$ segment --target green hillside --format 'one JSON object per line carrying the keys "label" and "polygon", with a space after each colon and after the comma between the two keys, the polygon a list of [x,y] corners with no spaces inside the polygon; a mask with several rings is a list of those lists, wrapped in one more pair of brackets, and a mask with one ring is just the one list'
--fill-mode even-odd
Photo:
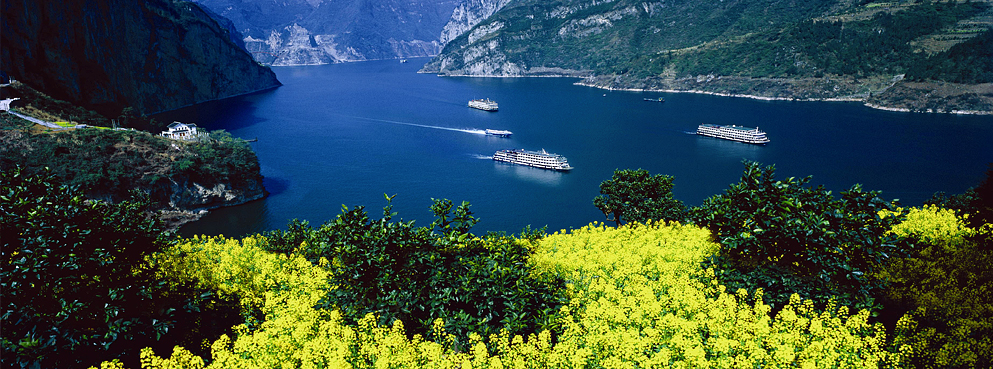
{"label": "green hillside", "polygon": [[425,66],[424,71],[448,75],[568,75],[587,78],[584,84],[607,88],[699,91],[796,99],[839,98],[864,101],[874,97],[879,104],[894,103],[881,94],[897,82],[939,82],[965,85],[956,94],[977,94],[977,102],[953,101],[944,110],[972,110],[993,111],[993,92],[986,87],[976,91],[967,87],[993,82],[993,45],[989,41],[993,26],[993,12],[988,1],[916,1],[890,2],[817,0],[804,2],[785,0],[704,2],[692,1],[641,1],[625,0],[602,2],[522,0],[511,4],[447,45],[442,54]]}

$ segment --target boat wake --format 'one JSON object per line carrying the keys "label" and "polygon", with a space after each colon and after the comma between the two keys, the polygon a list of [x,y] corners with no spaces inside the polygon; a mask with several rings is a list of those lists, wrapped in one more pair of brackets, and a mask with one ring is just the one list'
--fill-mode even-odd
{"label": "boat wake", "polygon": [[472,156],[477,159],[490,160],[494,159],[493,158],[493,156],[491,156],[475,154],[475,155]]}
{"label": "boat wake", "polygon": [[455,128],[438,126],[428,125],[406,122],[371,118],[352,116],[345,116],[345,117],[362,120],[394,124],[411,126],[424,128],[444,130],[468,133],[473,134],[485,135],[485,130],[481,129],[461,128]]}

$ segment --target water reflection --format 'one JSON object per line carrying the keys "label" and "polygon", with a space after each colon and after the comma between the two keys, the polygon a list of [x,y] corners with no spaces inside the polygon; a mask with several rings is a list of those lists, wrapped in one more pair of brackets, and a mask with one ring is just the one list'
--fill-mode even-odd
{"label": "water reflection", "polygon": [[560,185],[563,177],[566,173],[557,171],[542,169],[521,165],[498,162],[494,161],[494,167],[499,174],[512,176],[530,182],[536,183],[550,187],[556,187]]}
{"label": "water reflection", "polygon": [[179,230],[179,234],[183,237],[191,237],[197,235],[224,235],[230,237],[243,237],[247,230],[262,230],[285,227],[281,224],[277,225],[270,224],[270,213],[266,203],[268,199],[260,199],[245,204],[215,209],[206,214],[201,220],[183,225]]}
{"label": "water reflection", "polygon": [[767,148],[762,145],[751,144],[709,137],[701,136],[697,136],[696,147],[699,154],[708,156],[712,156],[735,159],[741,159],[743,158],[756,161],[761,161],[763,151]]}
{"label": "water reflection", "polygon": [[277,195],[282,193],[286,191],[289,187],[290,181],[286,179],[278,177],[267,177],[269,176],[263,178],[263,186],[270,196]]}

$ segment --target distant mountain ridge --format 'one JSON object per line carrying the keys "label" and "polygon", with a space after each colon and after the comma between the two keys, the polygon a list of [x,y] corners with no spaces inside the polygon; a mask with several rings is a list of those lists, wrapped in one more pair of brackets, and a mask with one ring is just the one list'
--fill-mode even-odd
{"label": "distant mountain ridge", "polygon": [[367,60],[433,56],[440,52],[443,45],[440,39],[441,30],[449,20],[458,0],[285,0],[277,2],[269,0],[196,0],[202,5],[231,20],[245,37],[246,47],[257,61],[273,65],[308,65]]}
{"label": "distant mountain ridge", "polygon": [[247,52],[230,40],[230,34],[196,4],[184,1],[162,0],[133,1],[129,0],[67,1],[3,0],[3,27],[0,37],[0,71],[56,98],[94,110],[106,116],[117,117],[125,107],[133,107],[136,113],[146,115],[203,102],[272,88],[281,85],[272,71],[257,64]]}
{"label": "distant mountain ridge", "polygon": [[[586,85],[615,89],[704,92],[728,95],[786,99],[834,99],[863,101],[869,104],[913,111],[993,112],[993,42],[988,41],[993,28],[993,12],[990,0],[880,2],[868,0],[767,0],[763,1],[621,0],[513,0],[486,19],[450,41],[440,55],[426,65],[421,72],[467,76],[530,76],[553,75],[583,77]],[[912,91],[924,90],[917,98]]]}

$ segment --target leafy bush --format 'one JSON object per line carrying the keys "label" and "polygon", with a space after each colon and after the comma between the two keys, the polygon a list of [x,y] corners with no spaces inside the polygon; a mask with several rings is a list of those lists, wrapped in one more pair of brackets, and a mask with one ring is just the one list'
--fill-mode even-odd
{"label": "leafy bush", "polygon": [[837,199],[821,186],[815,188],[805,187],[811,178],[775,180],[773,165],[762,169],[755,162],[746,162],[744,172],[739,183],[733,185],[723,193],[709,198],[699,207],[693,209],[691,218],[694,222],[711,230],[721,246],[720,252],[708,262],[718,269],[718,279],[732,288],[765,289],[768,300],[781,307],[791,293],[799,293],[802,298],[824,303],[837,298],[841,304],[867,308],[875,306],[874,296],[883,287],[882,282],[869,277],[890,258],[906,254],[910,246],[889,230],[902,218],[898,215],[882,216],[880,211],[893,209],[893,205],[879,198],[877,192],[866,192],[857,184]]}
{"label": "leafy bush", "polygon": [[59,185],[51,174],[30,176],[17,169],[0,172],[0,241],[2,245],[0,279],[3,327],[2,350],[4,366],[70,367],[96,362],[98,358],[113,357],[134,348],[130,345],[146,345],[168,331],[170,314],[168,306],[153,297],[167,290],[164,283],[154,279],[145,257],[164,246],[160,225],[146,213],[147,201],[140,198],[113,205],[87,201],[77,189]]}
{"label": "leafy bush", "polygon": [[978,231],[967,226],[965,219],[955,215],[953,211],[931,205],[910,210],[905,220],[893,228],[894,233],[917,240],[922,246],[921,251],[912,257],[897,259],[879,273],[889,281],[891,286],[885,291],[888,298],[912,312],[897,325],[897,344],[905,343],[913,347],[913,363],[918,367],[984,368],[993,365],[993,250],[976,242],[985,239],[975,237]]}
{"label": "leafy bush", "polygon": [[466,202],[456,208],[449,200],[436,200],[431,208],[437,217],[430,227],[414,227],[413,222],[392,221],[391,205],[384,208],[383,219],[371,220],[362,207],[344,209],[339,216],[316,229],[303,222],[291,222],[288,232],[276,231],[266,235],[266,247],[272,250],[285,252],[290,250],[329,270],[332,287],[321,305],[328,309],[340,309],[347,322],[354,323],[373,313],[384,326],[402,320],[409,332],[433,337],[432,327],[435,320],[444,319],[446,331],[454,335],[464,345],[471,331],[486,336],[504,329],[513,334],[529,334],[550,326],[554,313],[561,304],[560,280],[536,273],[528,267],[530,241],[493,234],[478,238],[468,232],[476,222]]}

